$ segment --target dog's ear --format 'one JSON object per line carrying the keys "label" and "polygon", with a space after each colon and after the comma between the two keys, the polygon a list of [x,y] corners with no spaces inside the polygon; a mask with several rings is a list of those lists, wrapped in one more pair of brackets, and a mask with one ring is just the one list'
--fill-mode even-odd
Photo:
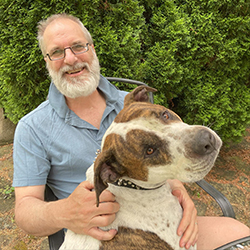
{"label": "dog's ear", "polygon": [[122,176],[125,172],[123,166],[120,165],[113,154],[113,150],[112,149],[108,149],[108,150],[101,152],[96,159],[94,165],[94,186],[96,194],[97,208],[99,205],[99,197],[104,190],[108,187],[108,183],[112,183],[114,182]]}
{"label": "dog's ear", "polygon": [[136,88],[131,92],[125,96],[124,103],[124,107],[128,106],[129,105],[134,102],[149,102],[149,98],[148,93],[151,92],[156,92],[157,90],[157,89],[142,85]]}

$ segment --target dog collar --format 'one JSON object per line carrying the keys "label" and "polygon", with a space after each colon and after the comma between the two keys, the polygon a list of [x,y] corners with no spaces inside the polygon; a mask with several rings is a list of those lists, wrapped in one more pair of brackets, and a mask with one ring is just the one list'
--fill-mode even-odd
{"label": "dog collar", "polygon": [[158,186],[153,188],[144,188],[130,181],[123,179],[119,179],[115,182],[111,184],[122,187],[125,187],[138,190],[154,190],[159,188],[163,186],[163,185]]}

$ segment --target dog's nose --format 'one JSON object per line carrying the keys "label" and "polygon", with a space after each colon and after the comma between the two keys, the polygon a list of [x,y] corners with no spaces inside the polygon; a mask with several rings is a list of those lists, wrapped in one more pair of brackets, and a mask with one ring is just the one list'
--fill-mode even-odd
{"label": "dog's nose", "polygon": [[212,153],[215,149],[216,151],[216,139],[215,137],[209,130],[205,129],[200,129],[196,134],[194,139],[193,146],[193,152],[199,155],[204,155]]}

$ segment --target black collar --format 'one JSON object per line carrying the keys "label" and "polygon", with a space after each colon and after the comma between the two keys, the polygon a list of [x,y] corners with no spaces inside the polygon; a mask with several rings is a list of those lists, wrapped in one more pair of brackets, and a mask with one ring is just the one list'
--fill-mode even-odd
{"label": "black collar", "polygon": [[162,185],[152,188],[144,188],[130,181],[123,179],[119,179],[115,182],[111,184],[122,187],[125,187],[138,190],[152,190],[160,188]]}

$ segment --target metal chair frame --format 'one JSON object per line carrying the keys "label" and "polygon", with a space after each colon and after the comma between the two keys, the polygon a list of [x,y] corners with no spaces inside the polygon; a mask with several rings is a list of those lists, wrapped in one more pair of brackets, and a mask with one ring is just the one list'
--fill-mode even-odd
{"label": "metal chair frame", "polygon": [[242,238],[235,241],[229,243],[225,245],[219,247],[214,250],[227,250],[238,249],[242,249],[246,246],[250,246],[250,236],[249,236]]}

